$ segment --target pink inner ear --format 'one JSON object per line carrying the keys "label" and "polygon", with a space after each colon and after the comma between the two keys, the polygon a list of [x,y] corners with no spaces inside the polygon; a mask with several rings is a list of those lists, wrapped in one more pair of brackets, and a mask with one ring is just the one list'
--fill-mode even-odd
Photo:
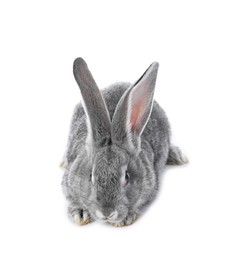
{"label": "pink inner ear", "polygon": [[148,100],[146,93],[144,88],[140,88],[135,90],[132,96],[131,107],[130,123],[132,132],[133,131],[137,131],[139,132],[143,129],[139,129],[142,124],[143,116],[144,115]]}

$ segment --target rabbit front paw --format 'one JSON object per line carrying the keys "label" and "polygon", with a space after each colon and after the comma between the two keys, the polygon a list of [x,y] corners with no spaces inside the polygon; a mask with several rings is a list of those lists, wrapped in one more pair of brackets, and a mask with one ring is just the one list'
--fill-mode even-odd
{"label": "rabbit front paw", "polygon": [[87,210],[81,209],[75,209],[72,211],[68,213],[71,215],[70,217],[74,223],[78,224],[79,225],[85,225],[90,223],[94,221]]}
{"label": "rabbit front paw", "polygon": [[138,216],[136,213],[131,213],[133,214],[129,214],[125,219],[120,222],[115,223],[111,224],[115,227],[122,227],[127,226],[132,224],[137,220]]}

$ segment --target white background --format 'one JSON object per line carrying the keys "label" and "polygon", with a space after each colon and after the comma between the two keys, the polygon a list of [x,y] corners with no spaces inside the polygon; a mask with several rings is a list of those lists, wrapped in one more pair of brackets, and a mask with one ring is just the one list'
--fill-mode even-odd
{"label": "white background", "polygon": [[[236,40],[235,29],[236,21],[234,1],[200,1],[100,1],[39,1],[1,1],[0,6],[0,121],[0,156],[1,160],[0,181],[0,259],[151,259],[236,259],[236,201],[235,136]],[[86,60],[100,88],[120,80],[132,82],[139,78],[152,61],[160,62],[155,97],[167,113],[172,126],[173,142],[181,147],[190,159],[190,164],[186,166],[168,168],[161,179],[160,191],[157,199],[143,216],[132,226],[124,228],[115,228],[98,223],[80,227],[69,222],[66,215],[65,202],[60,185],[63,173],[58,166],[65,148],[73,107],[80,99],[80,94],[72,73],[72,64],[74,59],[80,56]]]}

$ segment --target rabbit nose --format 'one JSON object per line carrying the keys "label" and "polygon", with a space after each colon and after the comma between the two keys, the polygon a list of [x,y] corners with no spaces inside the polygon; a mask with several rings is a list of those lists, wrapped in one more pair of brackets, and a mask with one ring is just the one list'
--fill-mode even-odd
{"label": "rabbit nose", "polygon": [[103,215],[107,217],[108,219],[115,218],[118,214],[118,213],[114,208],[114,206],[104,206],[102,210]]}

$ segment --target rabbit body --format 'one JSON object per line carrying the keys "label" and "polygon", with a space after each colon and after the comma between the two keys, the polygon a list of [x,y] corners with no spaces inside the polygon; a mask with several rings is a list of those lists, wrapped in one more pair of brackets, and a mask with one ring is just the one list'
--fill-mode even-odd
{"label": "rabbit body", "polygon": [[[153,71],[155,67],[150,67],[136,84],[118,82],[103,90],[101,95],[103,100],[96,105],[97,100],[93,101],[86,99],[92,95],[90,90],[84,96],[81,88],[81,92],[84,100],[83,106],[80,102],[75,108],[72,120],[67,148],[64,160],[65,173],[62,184],[64,193],[69,202],[68,213],[72,220],[80,224],[86,224],[96,220],[108,222],[118,227],[132,224],[155,197],[158,189],[158,176],[167,164],[182,164],[188,162],[178,148],[170,145],[170,127],[166,114],[156,101],[153,101],[153,93],[155,85],[155,79],[153,90],[142,90],[147,85],[153,85]],[[104,120],[96,119],[103,113],[100,108],[102,102],[108,113],[106,117],[107,125],[103,125]],[[76,73],[80,75],[86,71],[86,62],[80,60],[76,66],[80,66]],[[80,87],[91,74],[83,80],[76,78]],[[91,109],[88,104],[96,103]],[[93,83],[93,78],[86,86]],[[95,120],[97,125],[92,126]],[[145,85],[139,87],[139,83]],[[142,107],[142,101],[146,103]],[[137,88],[141,90],[131,90]],[[91,120],[93,116],[97,117]]]}

